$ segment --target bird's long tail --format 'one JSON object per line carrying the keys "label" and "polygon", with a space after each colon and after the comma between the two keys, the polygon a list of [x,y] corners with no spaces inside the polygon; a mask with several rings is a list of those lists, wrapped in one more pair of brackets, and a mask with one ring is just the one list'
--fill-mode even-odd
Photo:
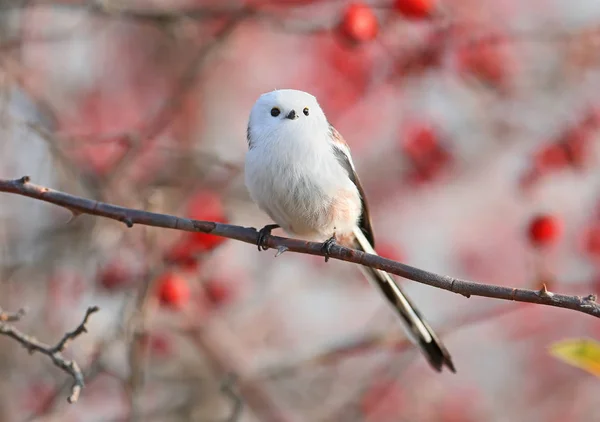
{"label": "bird's long tail", "polygon": [[[404,321],[406,330],[410,338],[420,347],[430,363],[437,371],[441,371],[444,365],[448,367],[452,372],[456,372],[450,355],[443,343],[439,340],[429,324],[425,321],[406,295],[402,291],[389,274],[383,271],[367,267],[360,267],[369,280],[377,285],[387,299]],[[376,254],[374,249],[363,233],[357,226],[354,232],[358,249],[371,254]]]}

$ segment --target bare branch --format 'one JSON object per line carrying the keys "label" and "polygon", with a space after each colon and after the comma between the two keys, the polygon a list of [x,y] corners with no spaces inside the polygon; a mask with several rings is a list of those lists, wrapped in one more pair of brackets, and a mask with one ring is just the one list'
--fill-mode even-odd
{"label": "bare branch", "polygon": [[82,372],[78,364],[73,360],[69,360],[65,359],[61,352],[66,348],[69,342],[87,331],[86,325],[91,314],[100,310],[96,306],[88,308],[83,320],[76,329],[65,334],[61,340],[53,347],[42,342],[33,337],[23,333],[13,326],[4,321],[17,321],[23,316],[24,312],[22,310],[16,313],[12,314],[0,312],[0,335],[5,335],[14,339],[24,347],[31,353],[38,352],[47,355],[55,365],[73,377],[74,381],[68,401],[69,403],[73,403],[77,402],[81,391],[85,384]]}
{"label": "bare branch", "polygon": [[26,311],[24,308],[19,309],[18,311],[14,313],[7,312],[3,311],[0,307],[0,322],[14,322],[18,321],[25,315]]}
{"label": "bare branch", "polygon": [[[570,309],[600,318],[600,305],[596,300],[596,296],[591,294],[585,297],[564,295],[543,290],[533,290],[485,284],[436,274],[384,258],[334,244],[328,253],[329,257],[378,269],[427,285],[451,291],[467,297],[478,296],[544,305]],[[258,233],[255,228],[251,228],[213,222],[193,220],[165,214],[154,213],[122,207],[79,197],[30,183],[28,176],[13,180],[0,179],[0,191],[29,197],[58,205],[79,213],[100,216],[123,222],[129,227],[137,224],[174,229],[183,231],[208,233],[256,245],[258,238]],[[288,251],[313,255],[324,256],[323,244],[275,236],[267,236],[265,245],[273,249],[287,248]]]}

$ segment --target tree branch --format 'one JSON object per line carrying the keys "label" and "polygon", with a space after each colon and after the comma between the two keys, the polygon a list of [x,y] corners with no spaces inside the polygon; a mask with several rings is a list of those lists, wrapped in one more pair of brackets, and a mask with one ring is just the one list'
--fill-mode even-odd
{"label": "tree branch", "polygon": [[88,308],[83,320],[76,329],[70,332],[66,333],[63,337],[54,347],[41,342],[33,337],[23,333],[6,321],[19,321],[25,313],[22,309],[16,313],[5,313],[0,308],[0,335],[5,335],[14,339],[29,351],[29,353],[39,352],[50,357],[54,365],[58,367],[73,377],[74,381],[68,401],[70,403],[74,403],[78,400],[81,390],[84,386],[84,380],[82,372],[78,364],[73,360],[69,360],[65,359],[61,352],[66,348],[69,342],[87,331],[86,325],[91,314],[100,310],[96,306]]}
{"label": "tree branch", "polygon": [[[485,284],[432,273],[381,257],[334,244],[328,255],[332,258],[379,269],[420,283],[454,292],[466,297],[478,296],[544,305],[570,309],[600,318],[600,304],[596,302],[596,296],[591,294],[585,297],[564,295],[550,292],[544,287],[538,291]],[[129,227],[137,224],[174,229],[183,231],[208,233],[256,245],[258,238],[258,233],[255,228],[251,228],[213,222],[202,221],[126,208],[75,196],[30,183],[30,178],[26,176],[20,179],[12,180],[0,179],[0,191],[29,197],[62,206],[77,214],[87,214],[100,216],[123,222]],[[324,256],[323,244],[275,236],[268,236],[265,245],[280,252],[285,251]]]}

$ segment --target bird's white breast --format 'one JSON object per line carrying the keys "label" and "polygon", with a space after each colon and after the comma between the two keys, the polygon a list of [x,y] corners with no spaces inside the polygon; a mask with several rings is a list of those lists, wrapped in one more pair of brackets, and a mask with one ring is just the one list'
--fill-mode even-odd
{"label": "bird's white breast", "polygon": [[247,153],[245,172],[246,184],[252,198],[270,217],[288,233],[309,239],[323,240],[337,233],[351,232],[360,216],[361,208],[358,190],[334,155],[326,133],[321,139],[305,139],[291,131],[280,131],[277,135],[255,142]]}

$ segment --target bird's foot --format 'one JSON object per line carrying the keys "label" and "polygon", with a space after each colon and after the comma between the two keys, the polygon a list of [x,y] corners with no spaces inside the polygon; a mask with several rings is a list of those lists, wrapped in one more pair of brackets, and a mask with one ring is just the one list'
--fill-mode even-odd
{"label": "bird's foot", "polygon": [[337,244],[335,234],[332,236],[323,243],[322,249],[321,249],[324,254],[325,258],[325,262],[328,262],[331,252],[331,248]]}
{"label": "bird's foot", "polygon": [[270,224],[265,226],[261,229],[258,232],[257,246],[259,251],[263,251],[269,249],[265,244],[267,237],[271,235],[271,231],[274,229],[279,228],[280,226],[276,224]]}

